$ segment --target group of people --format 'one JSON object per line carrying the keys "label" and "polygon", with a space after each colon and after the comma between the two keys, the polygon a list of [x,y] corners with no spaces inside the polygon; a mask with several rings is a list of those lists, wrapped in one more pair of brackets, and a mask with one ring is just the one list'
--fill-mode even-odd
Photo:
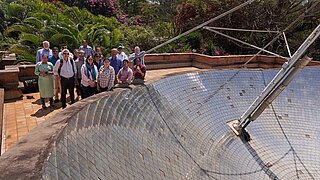
{"label": "group of people", "polygon": [[[146,67],[144,63],[144,58],[145,52],[140,50],[138,46],[134,47],[134,52],[128,57],[123,50],[124,46],[120,46],[111,50],[111,54],[109,58],[103,56],[100,47],[95,47],[94,49],[84,40],[79,48],[74,50],[73,53],[69,52],[67,45],[62,45],[60,50],[56,47],[50,49],[50,44],[47,40],[43,42],[43,48],[38,50],[36,54],[36,60],[35,73],[38,77],[38,82],[41,102],[43,110],[47,108],[45,101],[48,97],[50,103],[50,107],[55,107],[54,103],[61,101],[62,109],[66,108],[66,95],[68,90],[70,96],[70,103],[73,104],[76,99],[83,99],[103,91],[111,91],[117,83],[119,87],[128,87],[131,83],[136,84],[143,84],[146,73]],[[77,98],[75,98],[74,91],[76,88]],[[59,98],[59,94],[61,94],[60,100]]]}

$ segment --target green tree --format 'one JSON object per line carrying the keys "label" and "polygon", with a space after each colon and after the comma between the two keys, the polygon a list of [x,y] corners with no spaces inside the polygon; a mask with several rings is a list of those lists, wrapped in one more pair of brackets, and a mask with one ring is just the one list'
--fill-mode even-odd
{"label": "green tree", "polygon": [[3,19],[1,25],[3,29],[1,33],[0,43],[2,48],[8,48],[10,51],[18,54],[20,59],[25,59],[34,62],[36,50],[42,45],[42,40],[48,40],[54,46],[58,46],[61,44],[67,44],[72,49],[77,48],[81,43],[85,38],[90,44],[95,45],[103,46],[106,48],[110,48],[111,44],[115,44],[122,37],[122,33],[118,29],[120,25],[115,18],[108,18],[101,16],[96,16],[85,10],[81,10],[75,7],[71,7],[67,6],[63,3],[58,3],[54,4],[48,3],[44,3],[39,0],[33,0],[29,1],[25,0],[15,1],[14,6],[9,3],[1,3],[0,5],[3,7],[9,6],[8,11],[1,11]]}

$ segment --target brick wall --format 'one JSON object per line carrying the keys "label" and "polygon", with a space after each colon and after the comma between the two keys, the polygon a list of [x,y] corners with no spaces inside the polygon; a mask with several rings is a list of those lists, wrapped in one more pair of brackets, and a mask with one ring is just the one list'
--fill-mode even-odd
{"label": "brick wall", "polygon": [[[192,66],[203,69],[214,69],[239,68],[243,67],[252,68],[279,68],[283,63],[288,60],[281,58],[272,56],[260,55],[253,57],[253,55],[243,55],[221,56],[209,56],[200,54],[186,53],[166,53],[164,54],[149,54],[145,56],[145,62],[149,70],[156,69],[160,69],[182,67],[188,67]],[[316,66],[320,65],[319,62],[314,61],[314,62],[309,63],[309,66]]]}

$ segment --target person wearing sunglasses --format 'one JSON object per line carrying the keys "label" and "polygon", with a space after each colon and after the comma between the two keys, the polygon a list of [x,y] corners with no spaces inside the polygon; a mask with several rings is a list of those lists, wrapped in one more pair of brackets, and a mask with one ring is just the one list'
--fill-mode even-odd
{"label": "person wearing sunglasses", "polygon": [[81,86],[83,89],[83,98],[86,98],[91,96],[97,93],[97,86],[98,70],[95,64],[94,65],[94,60],[93,56],[89,56],[86,58],[86,62],[82,65],[81,69],[81,73],[82,77],[81,80]]}
{"label": "person wearing sunglasses", "polygon": [[60,79],[61,87],[61,97],[62,109],[66,109],[66,97],[67,91],[69,91],[71,103],[72,105],[75,101],[74,95],[75,81],[75,76],[77,72],[75,61],[71,58],[70,57],[70,52],[67,48],[62,51],[62,59],[58,60],[55,65],[54,70],[54,74],[56,74],[57,78]]}

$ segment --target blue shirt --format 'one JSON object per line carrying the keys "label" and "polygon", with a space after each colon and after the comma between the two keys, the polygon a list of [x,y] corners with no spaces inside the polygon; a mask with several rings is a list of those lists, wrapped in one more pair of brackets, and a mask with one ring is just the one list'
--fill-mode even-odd
{"label": "blue shirt", "polygon": [[122,64],[121,60],[117,58],[113,59],[112,57],[108,58],[110,59],[110,65],[114,68],[115,72],[115,74],[118,74],[119,70],[122,68]]}
{"label": "blue shirt", "polygon": [[86,58],[89,56],[93,56],[94,54],[92,47],[91,47],[87,45],[86,47],[82,46],[79,47],[79,50],[81,50],[85,51],[84,56]]}
{"label": "blue shirt", "polygon": [[42,56],[43,54],[47,54],[49,59],[53,54],[51,49],[45,50],[47,49],[41,48],[43,49],[38,50],[36,56],[36,63],[43,61],[42,60]]}
{"label": "blue shirt", "polygon": [[103,61],[101,59],[99,63],[95,61],[93,62],[96,66],[98,70],[99,70],[102,65],[103,65]]}
{"label": "blue shirt", "polygon": [[55,65],[56,61],[60,59],[58,55],[57,57],[52,56],[47,60],[50,62],[54,65]]}

